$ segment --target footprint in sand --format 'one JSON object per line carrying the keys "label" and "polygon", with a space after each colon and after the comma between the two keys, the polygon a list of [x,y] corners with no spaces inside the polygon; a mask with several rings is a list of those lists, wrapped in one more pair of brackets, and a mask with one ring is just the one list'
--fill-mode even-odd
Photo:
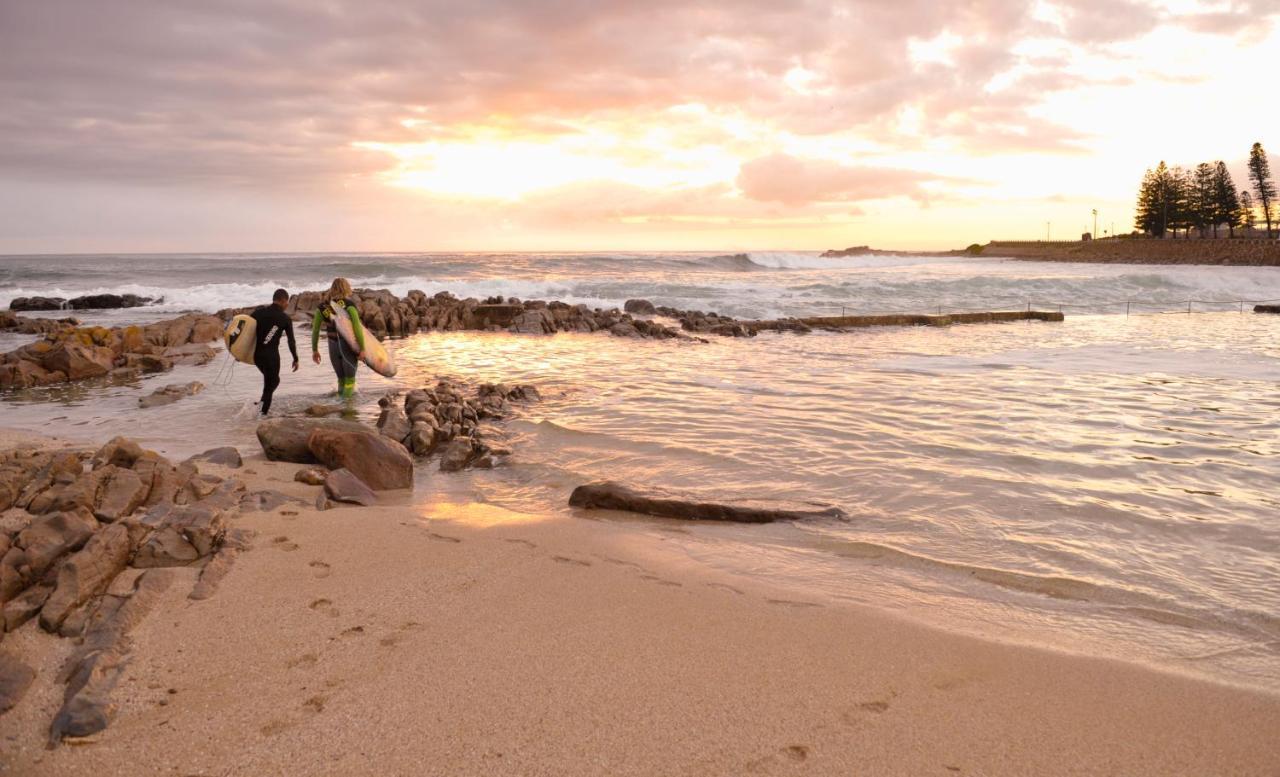
{"label": "footprint in sand", "polygon": [[288,536],[277,536],[272,539],[272,544],[281,550],[286,551],[294,551],[298,550],[300,546],[296,543],[290,542]]}
{"label": "footprint in sand", "polygon": [[551,558],[557,562],[567,564],[586,567],[591,566],[591,562],[585,560],[577,559],[559,555],[556,555]]}
{"label": "footprint in sand", "polygon": [[317,714],[323,711],[328,700],[326,696],[322,694],[317,694],[303,702],[303,706],[308,709]]}
{"label": "footprint in sand", "polygon": [[641,566],[635,563],[611,557],[600,557],[604,562],[617,566],[623,566],[647,573],[649,571]]}
{"label": "footprint in sand", "polygon": [[537,548],[536,544],[528,540],[516,538],[504,538],[504,541],[510,543],[523,545],[530,548]]}
{"label": "footprint in sand", "polygon": [[343,630],[338,637],[358,636],[363,635],[365,630],[363,626],[357,625]]}
{"label": "footprint in sand", "polygon": [[290,669],[302,666],[314,665],[318,660],[318,656],[314,653],[309,652],[294,658],[286,662],[286,668]]}
{"label": "footprint in sand", "polygon": [[463,541],[458,538],[429,531],[428,534],[429,539],[451,543],[460,543]]}
{"label": "footprint in sand", "polygon": [[289,722],[280,720],[273,720],[262,726],[260,729],[261,734],[268,737],[277,735],[288,729],[291,725]]}
{"label": "footprint in sand", "polygon": [[881,700],[872,701],[861,703],[857,706],[861,710],[877,714],[881,714],[887,711],[890,706],[889,702]]}
{"label": "footprint in sand", "polygon": [[640,579],[656,583],[660,585],[675,587],[683,587],[681,583],[675,581],[667,580],[651,574],[642,574]]}
{"label": "footprint in sand", "polygon": [[772,772],[775,767],[791,764],[797,764],[805,762],[809,756],[810,748],[805,745],[790,745],[779,749],[776,753],[748,762],[745,767],[747,772],[753,773]]}
{"label": "footprint in sand", "polygon": [[313,569],[313,575],[317,578],[323,578],[328,577],[331,573],[331,568],[329,564],[319,560],[314,560],[309,563],[309,567]]}
{"label": "footprint in sand", "polygon": [[339,611],[334,605],[332,601],[326,598],[320,598],[313,601],[308,607],[317,612],[327,615],[331,617],[335,617],[339,615]]}
{"label": "footprint in sand", "polygon": [[816,603],[782,599],[767,598],[766,601],[771,604],[790,607],[799,609],[808,608],[821,608],[823,605]]}
{"label": "footprint in sand", "polygon": [[709,587],[720,590],[724,590],[739,595],[743,595],[743,591],[727,584],[719,583],[707,583],[706,585]]}

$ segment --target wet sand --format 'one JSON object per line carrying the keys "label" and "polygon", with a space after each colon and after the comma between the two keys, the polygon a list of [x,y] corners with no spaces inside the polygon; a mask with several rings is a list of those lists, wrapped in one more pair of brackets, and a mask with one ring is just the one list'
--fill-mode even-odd
{"label": "wet sand", "polygon": [[[409,506],[315,510],[293,506],[238,517],[236,525],[259,532],[210,600],[187,600],[196,570],[188,570],[134,634],[134,657],[114,697],[119,706],[111,727],[88,743],[45,750],[45,735],[63,689],[51,680],[71,644],[42,634],[33,620],[1,646],[38,662],[39,678],[22,703],[0,719],[5,773],[27,775],[251,774],[630,775],[866,774],[871,775],[1275,775],[1280,759],[1280,698],[1120,663],[956,636],[870,610],[803,597],[674,562],[675,554],[595,520],[544,520],[480,505]],[[297,466],[254,459],[235,473],[250,484],[313,499],[317,489],[291,482]]]}

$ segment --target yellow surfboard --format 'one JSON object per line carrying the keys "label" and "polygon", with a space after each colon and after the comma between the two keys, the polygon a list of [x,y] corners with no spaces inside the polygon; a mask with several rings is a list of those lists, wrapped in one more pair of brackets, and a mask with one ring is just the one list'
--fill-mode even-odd
{"label": "yellow surfboard", "polygon": [[254,364],[254,354],[256,342],[256,321],[249,315],[241,314],[233,317],[224,332],[224,342],[228,351],[236,360],[248,364]]}
{"label": "yellow surfboard", "polygon": [[[397,368],[393,358],[380,341],[366,328],[364,332],[365,348],[363,362],[376,372],[388,378],[396,376]],[[354,329],[345,307],[341,302],[335,301],[330,303],[333,311],[333,319],[341,339],[353,354],[359,351]]]}

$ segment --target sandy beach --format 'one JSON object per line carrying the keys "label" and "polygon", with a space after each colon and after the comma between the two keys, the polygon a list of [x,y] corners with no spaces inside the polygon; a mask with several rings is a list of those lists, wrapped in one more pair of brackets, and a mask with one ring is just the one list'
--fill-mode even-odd
{"label": "sandy beach", "polygon": [[[1122,663],[957,636],[869,610],[712,573],[684,562],[662,541],[640,543],[600,520],[549,520],[477,504],[412,505],[391,492],[377,508],[343,507],[322,512],[296,504],[238,517],[234,525],[257,533],[210,600],[187,599],[198,570],[187,568],[135,632],[132,658],[113,698],[119,706],[110,728],[86,741],[46,750],[48,722],[61,701],[62,685],[53,680],[73,641],[47,636],[33,621],[8,637],[1,648],[26,658],[39,672],[30,693],[0,721],[4,772],[23,775],[254,774],[531,774],[1204,775],[1274,775],[1280,759],[1280,698]],[[256,454],[239,470],[201,469],[313,501],[318,489],[292,481],[297,465],[268,462]],[[662,533],[678,539],[682,527],[671,521]]]}

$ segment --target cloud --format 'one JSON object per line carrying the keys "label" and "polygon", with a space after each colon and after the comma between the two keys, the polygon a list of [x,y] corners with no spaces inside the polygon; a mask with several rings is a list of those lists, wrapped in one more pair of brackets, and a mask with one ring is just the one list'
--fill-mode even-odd
{"label": "cloud", "polygon": [[743,165],[737,183],[744,196],[753,200],[778,203],[793,206],[815,203],[850,202],[903,196],[923,200],[927,198],[923,183],[941,179],[915,171],[875,167],[853,167],[817,160],[803,159],[783,154],[775,154],[753,160]]}
{"label": "cloud", "polygon": [[[1169,22],[1230,31],[1234,21],[1264,24],[1278,9],[1269,1],[1180,17],[1134,2],[1067,0],[1056,4],[1062,22],[1057,27],[1037,17],[1035,0],[923,0],[779,3],[772,0],[650,0],[479,0],[467,4],[441,0],[227,0],[212,4],[194,0],[44,0],[0,5],[0,168],[13,177],[121,182],[150,185],[298,189],[339,188],[393,168],[395,160],[354,143],[403,144],[459,137],[477,125],[514,133],[572,135],[595,122],[630,123],[640,129],[673,106],[698,105],[713,114],[732,114],[762,132],[811,136],[859,134],[892,147],[895,117],[907,106],[919,106],[921,134],[967,147],[1069,150],[1074,134],[1033,112],[1040,95],[1030,87],[993,93],[991,79],[1028,62],[1019,45],[1049,36],[1065,47],[1115,43]],[[944,64],[912,61],[912,45],[941,37],[955,41]],[[794,90],[786,75],[799,65],[813,75],[809,89]],[[1070,88],[1042,65],[1038,89]]]}

